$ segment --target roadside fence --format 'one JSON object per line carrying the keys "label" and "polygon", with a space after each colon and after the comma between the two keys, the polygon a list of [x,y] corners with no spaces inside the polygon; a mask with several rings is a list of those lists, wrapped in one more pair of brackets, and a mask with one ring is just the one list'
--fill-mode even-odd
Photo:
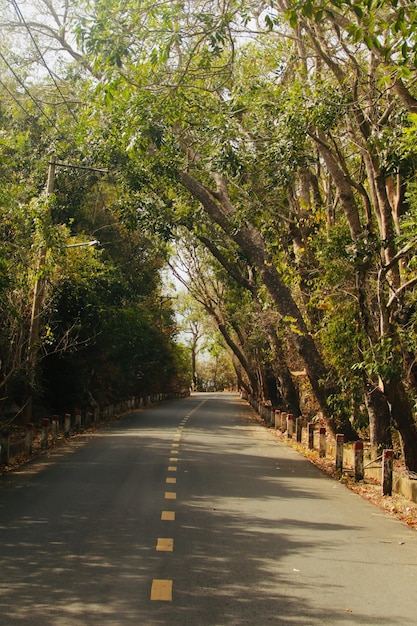
{"label": "roadside fence", "polygon": [[78,410],[60,415],[54,415],[50,418],[43,418],[36,423],[29,423],[16,431],[7,427],[0,430],[0,466],[7,466],[18,458],[30,457],[37,453],[57,445],[58,441],[80,433],[120,415],[162,402],[166,400],[184,398],[190,395],[189,391],[183,392],[160,393],[142,396],[132,396],[119,402],[102,407],[97,406],[88,408],[82,411]]}
{"label": "roadside fence", "polygon": [[349,474],[358,482],[367,478],[380,484],[382,495],[390,495],[394,492],[402,495],[409,500],[417,503],[417,479],[397,473],[393,469],[394,450],[384,450],[380,456],[374,455],[369,442],[360,440],[353,442],[345,443],[343,434],[337,434],[335,438],[331,436],[321,424],[314,421],[307,422],[303,417],[294,418],[293,414],[275,409],[267,402],[260,401],[241,390],[241,398],[247,401],[269,427],[274,428],[284,439],[297,442],[308,451],[315,451],[319,457],[334,460],[334,472]]}

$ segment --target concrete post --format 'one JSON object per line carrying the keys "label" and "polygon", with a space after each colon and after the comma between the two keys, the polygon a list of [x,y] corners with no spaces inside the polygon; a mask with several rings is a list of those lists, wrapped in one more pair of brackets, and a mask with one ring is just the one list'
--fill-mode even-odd
{"label": "concrete post", "polygon": [[285,412],[281,412],[281,423],[280,428],[281,432],[285,432],[287,425],[287,413]]}
{"label": "concrete post", "polygon": [[308,429],[308,449],[310,449],[310,450],[314,449],[314,428],[315,426],[314,422],[309,422],[307,427]]}
{"label": "concrete post", "polygon": [[281,415],[279,410],[275,410],[275,421],[274,426],[276,431],[277,430],[279,426],[281,418]]}
{"label": "concrete post", "polygon": [[57,443],[59,427],[59,418],[56,414],[52,418],[51,427],[52,443],[55,445]]}
{"label": "concrete post", "polygon": [[296,426],[295,431],[296,429],[296,441],[300,443],[302,440],[302,433],[303,419],[302,417],[298,417],[297,419],[296,417]]}
{"label": "concrete post", "polygon": [[323,459],[326,455],[326,431],[325,427],[320,427],[319,432],[319,457]]}
{"label": "concrete post", "polygon": [[64,417],[64,435],[67,439],[70,435],[71,425],[71,416],[68,412]]}
{"label": "concrete post", "polygon": [[33,446],[33,428],[34,428],[32,423],[28,423],[27,425],[26,423],[25,434],[25,448],[26,454],[30,455],[32,454]]}
{"label": "concrete post", "polygon": [[393,471],[393,450],[388,449],[383,451],[382,472],[382,494],[390,496],[392,495],[392,487],[393,477],[392,479]]}
{"label": "concrete post", "polygon": [[363,442],[359,440],[354,443],[354,478],[356,482],[363,480],[364,476],[364,464],[363,457],[364,459],[363,448]]}
{"label": "concrete post", "polygon": [[293,414],[289,413],[287,415],[287,438],[291,438],[292,440],[293,435],[294,425],[293,418]]}
{"label": "concrete post", "polygon": [[78,432],[82,431],[81,430],[81,411],[77,410],[75,414],[75,430]]}
{"label": "concrete post", "polygon": [[342,434],[337,434],[336,437],[336,449],[335,468],[337,472],[342,472],[343,470],[343,464],[344,442],[344,435]]}
{"label": "concrete post", "polygon": [[49,428],[50,424],[48,418],[43,418],[41,421],[41,449],[45,451],[48,447],[48,442]]}
{"label": "concrete post", "polygon": [[9,465],[10,449],[10,432],[5,430],[1,432],[0,439],[0,464],[5,465]]}

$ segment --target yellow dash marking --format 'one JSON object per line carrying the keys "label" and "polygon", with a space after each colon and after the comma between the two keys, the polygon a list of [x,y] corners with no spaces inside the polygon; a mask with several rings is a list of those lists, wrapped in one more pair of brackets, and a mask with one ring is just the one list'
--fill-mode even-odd
{"label": "yellow dash marking", "polygon": [[156,550],[159,551],[163,551],[172,552],[173,550],[174,540],[171,538],[158,538],[157,541]]}
{"label": "yellow dash marking", "polygon": [[176,499],[176,492],[165,492],[165,499]]}
{"label": "yellow dash marking", "polygon": [[175,521],[175,512],[173,511],[162,511],[161,516],[161,520],[164,521]]}
{"label": "yellow dash marking", "polygon": [[168,471],[175,472],[177,471],[177,467],[175,466],[168,466]]}
{"label": "yellow dash marking", "polygon": [[166,479],[166,483],[169,484],[176,484],[176,478],[173,478],[169,477],[167,478]]}
{"label": "yellow dash marking", "polygon": [[[176,448],[180,447],[179,446],[179,444],[177,443],[173,443],[172,446],[173,449]],[[173,451],[175,452],[175,450],[173,450]]]}
{"label": "yellow dash marking", "polygon": [[152,583],[150,599],[153,601],[172,601],[172,591],[173,581],[169,580],[153,579]]}
{"label": "yellow dash marking", "polygon": [[169,460],[171,462],[178,462],[178,457],[170,457]]}

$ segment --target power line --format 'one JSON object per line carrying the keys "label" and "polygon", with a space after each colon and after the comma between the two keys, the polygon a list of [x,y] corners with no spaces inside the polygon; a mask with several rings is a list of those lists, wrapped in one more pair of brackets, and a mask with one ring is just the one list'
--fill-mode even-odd
{"label": "power line", "polygon": [[26,115],[30,117],[30,113],[26,110],[18,100],[13,93],[1,79],[0,80],[0,84],[3,88],[10,96],[17,105],[25,114]]}
{"label": "power line", "polygon": [[57,90],[66,106],[73,119],[77,122],[77,119],[73,111],[55,79],[54,75],[47,64],[45,59],[31,31],[29,26],[26,21],[16,1],[17,0],[11,0],[19,19],[21,20],[27,31],[31,40],[43,63]]}
{"label": "power line", "polygon": [[29,97],[42,114],[53,127],[57,130],[60,135],[62,133],[58,128],[53,121],[44,111],[36,99],[32,95],[26,86],[16,73],[0,50],[0,57],[3,61],[18,83],[24,90]]}

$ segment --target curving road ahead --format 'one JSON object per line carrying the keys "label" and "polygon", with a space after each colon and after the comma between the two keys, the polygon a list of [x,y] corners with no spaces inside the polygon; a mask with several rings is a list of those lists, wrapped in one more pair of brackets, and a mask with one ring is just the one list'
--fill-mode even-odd
{"label": "curving road ahead", "polygon": [[0,625],[67,626],[227,626],[232,625],[263,626],[267,624],[401,626],[417,623],[417,533],[365,502],[276,439],[252,417],[248,405],[231,394],[194,394],[191,398],[168,403],[130,415],[106,429],[82,437],[17,471],[0,478]]}

